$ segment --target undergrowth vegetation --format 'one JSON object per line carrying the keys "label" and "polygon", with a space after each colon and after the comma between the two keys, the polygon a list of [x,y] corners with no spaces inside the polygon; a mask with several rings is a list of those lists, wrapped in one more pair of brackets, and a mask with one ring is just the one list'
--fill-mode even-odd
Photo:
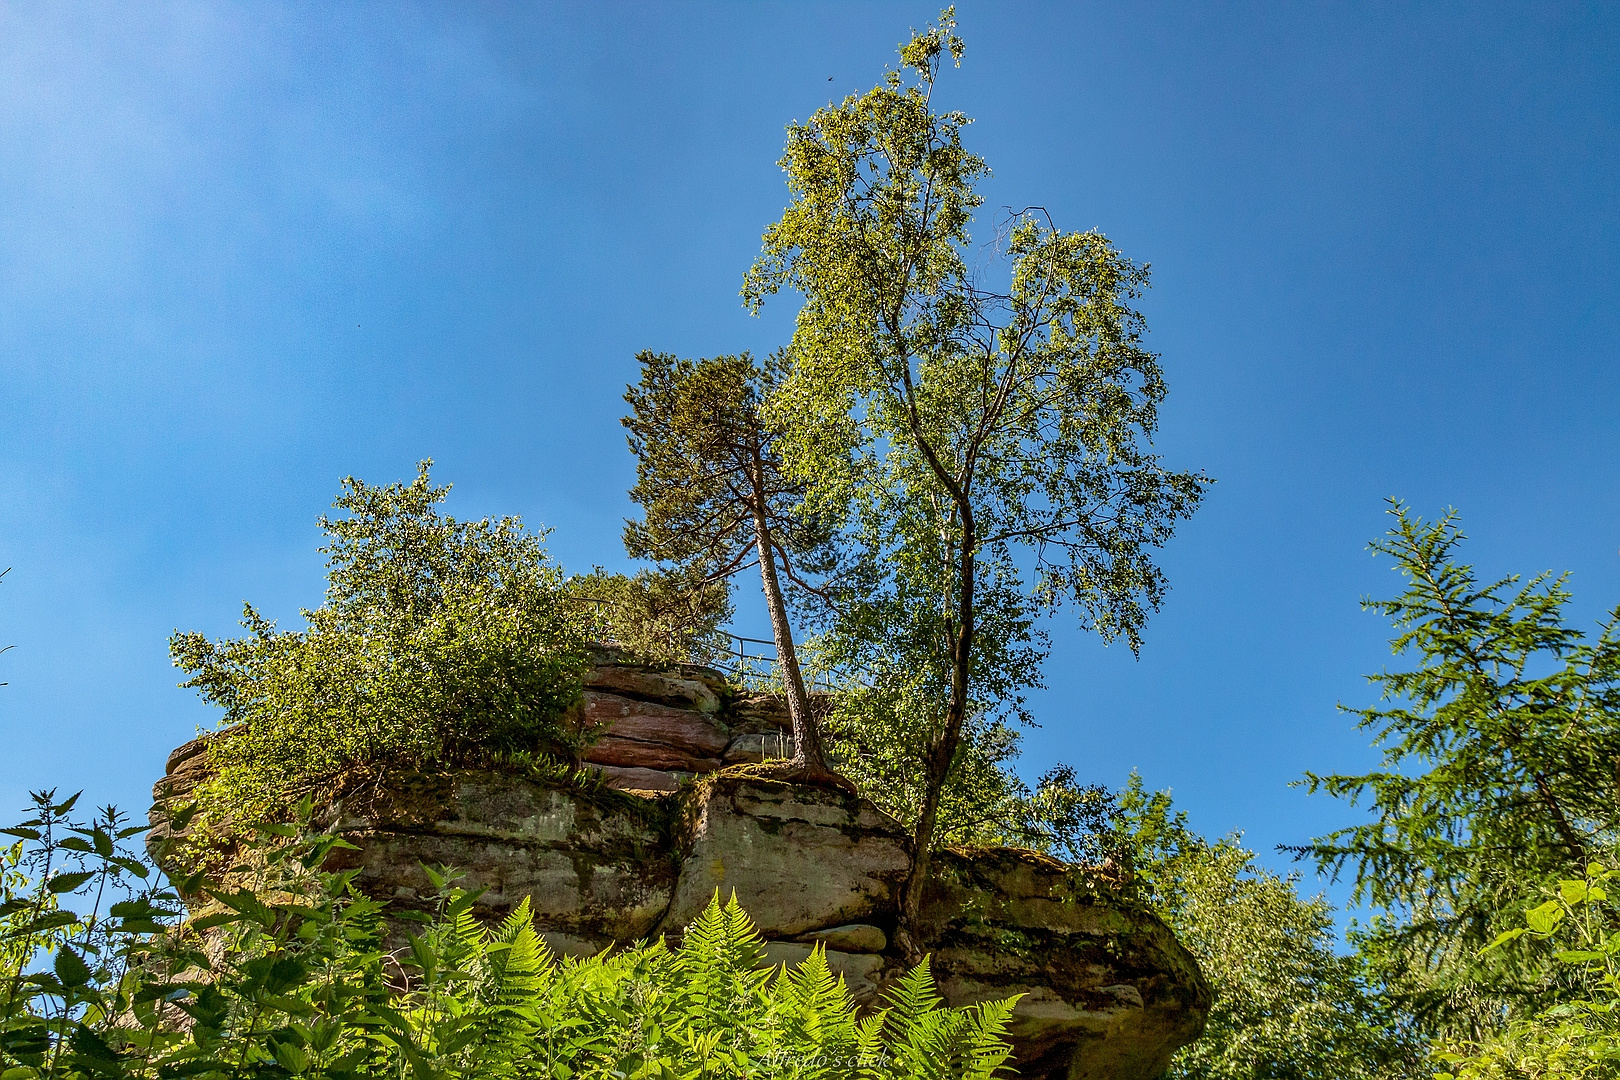
{"label": "undergrowth vegetation", "polygon": [[1438,1080],[1576,1080],[1583,1077],[1607,1077],[1620,1073],[1620,907],[1609,891],[1620,874],[1612,860],[1589,863],[1582,876],[1546,883],[1540,892],[1541,903],[1525,912],[1523,925],[1503,930],[1484,952],[1517,951],[1553,961],[1563,992],[1556,1003],[1514,1018],[1475,1041],[1452,1039],[1435,1056],[1452,1071],[1438,1073]]}
{"label": "undergrowth vegetation", "polygon": [[[554,955],[533,928],[527,900],[496,926],[473,917],[478,894],[461,888],[447,869],[429,869],[439,891],[433,913],[416,915],[418,933],[405,933],[400,914],[354,890],[351,874],[319,869],[342,839],[294,825],[264,826],[227,878],[196,876],[173,887],[125,844],[142,832],[109,810],[84,823],[71,816],[76,799],[40,794],[34,816],[6,832],[16,838],[0,866],[0,1075],[9,1080],[331,1078],[602,1080],[773,1077],[807,1079],[988,1078],[1002,1074],[1012,1000],[943,1009],[925,963],[898,980],[883,1006],[859,1017],[842,980],[830,974],[822,948],[793,969],[762,967],[761,938],[734,899],[722,907],[718,893],[676,949],[657,941],[582,960]],[[179,893],[203,905],[201,918],[184,919]],[[307,821],[308,799],[293,817]]]}

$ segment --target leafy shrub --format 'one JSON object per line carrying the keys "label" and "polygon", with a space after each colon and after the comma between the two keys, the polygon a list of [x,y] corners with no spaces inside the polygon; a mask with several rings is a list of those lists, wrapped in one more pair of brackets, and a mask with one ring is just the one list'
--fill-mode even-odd
{"label": "leafy shrub", "polygon": [[1531,1017],[1511,1019],[1488,1038],[1473,1043],[1453,1041],[1438,1055],[1453,1071],[1439,1074],[1442,1080],[1566,1080],[1614,1076],[1620,1069],[1620,910],[1608,892],[1620,871],[1593,861],[1580,879],[1557,880],[1544,902],[1525,913],[1524,925],[1501,932],[1484,952],[1510,947],[1550,953],[1557,967],[1556,992],[1563,1000]]}
{"label": "leafy shrub", "polygon": [[579,694],[586,652],[577,614],[563,599],[563,574],[517,517],[461,522],[438,511],[449,487],[433,487],[424,461],[414,482],[376,487],[348,477],[334,506],[346,516],[319,519],[327,536],[328,586],[323,606],[304,613],[305,631],[282,631],[247,605],[243,638],[214,642],[197,633],[175,633],[170,644],[174,662],[191,676],[185,684],[225,710],[226,733],[208,744],[212,775],[198,791],[200,836],[210,836],[230,818],[252,822],[284,813],[301,793],[333,782],[356,768],[399,762],[421,764],[517,750],[573,756],[580,738],[562,719]]}
{"label": "leafy shrub", "polygon": [[1307,900],[1297,895],[1298,877],[1282,877],[1263,869],[1235,835],[1211,842],[1192,829],[1165,792],[1148,793],[1136,775],[1119,795],[1123,839],[1142,897],[1167,919],[1179,939],[1196,957],[1216,997],[1202,1038],[1176,1052],[1165,1080],[1253,1080],[1257,1078],[1325,1078],[1359,1080],[1427,1076],[1422,1045],[1379,987],[1369,983],[1357,957],[1337,954],[1331,906],[1321,897]]}
{"label": "leafy shrub", "polygon": [[733,617],[728,581],[702,582],[681,571],[641,571],[634,575],[610,574],[598,566],[590,574],[570,576],[564,584],[564,593],[577,610],[590,640],[622,646],[634,659],[651,664],[690,663],[710,665],[727,660],[731,653],[731,639],[718,628]]}
{"label": "leafy shrub", "polygon": [[[187,893],[207,899],[211,913],[182,922],[174,894],[119,843],[136,833],[110,814],[86,826],[68,820],[72,804],[41,795],[36,816],[10,832],[18,837],[0,881],[0,954],[8,961],[0,991],[0,1074],[8,1080],[193,1077],[210,1080],[256,1077],[573,1080],[780,1077],[802,1080],[994,1077],[1010,1055],[1004,1037],[1013,1001],[942,1009],[925,963],[901,980],[884,1007],[859,1020],[841,979],[831,976],[822,949],[793,969],[760,969],[761,939],[734,899],[722,908],[718,894],[676,950],[659,941],[584,960],[553,957],[532,926],[526,902],[496,927],[484,927],[472,917],[475,894],[457,887],[447,870],[429,871],[441,888],[436,911],[403,950],[388,951],[384,906],[355,892],[349,874],[319,869],[340,839],[283,826],[265,827],[227,886],[198,876],[184,884]],[[61,897],[95,902],[90,915],[61,910]],[[101,899],[122,893],[103,918]]]}

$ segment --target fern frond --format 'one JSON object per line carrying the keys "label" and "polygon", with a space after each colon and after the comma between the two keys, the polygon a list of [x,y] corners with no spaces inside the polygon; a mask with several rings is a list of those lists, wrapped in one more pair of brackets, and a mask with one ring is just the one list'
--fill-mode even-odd
{"label": "fern frond", "polygon": [[854,1055],[856,1063],[855,1076],[862,1080],[887,1080],[894,1075],[887,1067],[889,1056],[885,1042],[889,1009],[880,1009],[855,1023]]}
{"label": "fern frond", "polygon": [[923,1017],[938,1007],[942,999],[938,996],[936,985],[932,977],[929,957],[924,957],[913,969],[903,976],[887,996],[891,1007],[890,1016],[891,1032],[901,1036],[921,1021]]}
{"label": "fern frond", "polygon": [[1006,1038],[1016,1003],[1024,995],[1020,994],[1009,998],[981,1003],[969,1009],[969,1019],[964,1036],[966,1059],[961,1075],[964,1080],[993,1080],[1011,1058],[1011,1047]]}
{"label": "fern frond", "polygon": [[[782,970],[771,991],[771,1041],[783,1054],[799,1060],[846,1064],[856,1056],[856,1032],[853,1005],[842,978],[834,976],[827,964],[824,946],[818,945],[807,958],[794,968]],[[820,1075],[818,1070],[806,1075]]]}

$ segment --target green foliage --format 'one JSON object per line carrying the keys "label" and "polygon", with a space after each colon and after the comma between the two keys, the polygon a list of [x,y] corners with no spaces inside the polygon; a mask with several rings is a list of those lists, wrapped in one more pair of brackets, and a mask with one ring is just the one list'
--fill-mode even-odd
{"label": "green foliage", "polygon": [[1491,1029],[1509,1012],[1546,1004],[1548,959],[1532,951],[1479,953],[1504,925],[1514,925],[1545,877],[1576,871],[1614,839],[1620,793],[1614,764],[1620,759],[1620,609],[1591,641],[1563,619],[1569,596],[1563,579],[1542,575],[1522,585],[1513,576],[1482,586],[1472,568],[1455,560],[1463,536],[1453,514],[1425,523],[1396,502],[1390,511],[1396,524],[1374,550],[1393,559],[1408,585],[1397,598],[1364,604],[1390,617],[1399,632],[1392,645],[1397,655],[1416,654],[1415,669],[1372,676],[1387,704],[1354,711],[1384,750],[1382,768],[1362,775],[1308,775],[1309,788],[1369,804],[1372,821],[1328,835],[1305,850],[1326,870],[1353,869],[1356,896],[1385,912],[1358,940],[1369,962],[1396,986],[1426,1025],[1465,1039]]}
{"label": "green foliage", "polygon": [[322,607],[302,613],[308,629],[282,632],[249,605],[243,618],[248,636],[216,643],[197,633],[176,633],[170,642],[174,662],[191,676],[185,684],[224,709],[224,731],[208,744],[213,776],[198,790],[203,836],[231,820],[266,820],[284,812],[300,794],[363,768],[397,762],[421,764],[505,751],[544,751],[571,758],[579,740],[560,720],[577,697],[585,660],[577,610],[564,601],[562,574],[518,518],[461,522],[437,510],[449,488],[432,486],[425,461],[413,483],[374,487],[349,477],[334,505],[347,516],[319,519],[328,537],[328,589]]}
{"label": "green foliage", "polygon": [[719,629],[732,618],[733,610],[727,583],[677,571],[640,571],[633,575],[611,574],[597,566],[590,574],[570,576],[563,584],[563,594],[575,608],[585,637],[591,641],[618,645],[639,662],[655,665],[675,663],[715,664],[731,654],[731,639]]}
{"label": "green foliage", "polygon": [[792,202],[764,235],[764,250],[744,280],[744,298],[754,310],[783,287],[803,295],[783,378],[764,410],[770,427],[781,432],[784,468],[806,485],[808,504],[844,522],[848,571],[825,648],[835,666],[904,704],[895,712],[921,731],[923,797],[914,832],[918,857],[903,893],[900,941],[915,951],[908,926],[918,907],[941,796],[979,709],[1017,706],[1018,692],[1038,682],[1045,641],[1031,630],[1036,614],[1073,603],[1082,624],[1137,646],[1147,612],[1159,604],[1167,584],[1152,555],[1201,499],[1205,477],[1166,470],[1149,448],[1166,387],[1155,356],[1142,346],[1145,322],[1133,305],[1148,276],[1098,233],[1062,233],[1037,211],[1016,215],[989,248],[972,250],[969,230],[987,165],[961,143],[967,116],[933,110],[932,93],[945,55],[959,62],[963,49],[949,8],[937,24],[901,47],[902,73],[790,126],[782,160]]}
{"label": "green foliage", "polygon": [[[794,969],[760,969],[761,939],[734,899],[722,908],[718,895],[673,951],[661,941],[583,960],[553,956],[533,927],[526,900],[498,925],[484,926],[472,915],[477,895],[459,887],[449,870],[426,868],[440,890],[435,910],[401,948],[390,950],[383,906],[356,893],[349,874],[318,869],[341,840],[284,825],[267,826],[226,878],[193,877],[184,886],[207,913],[183,921],[174,894],[120,843],[143,830],[122,828],[115,813],[83,827],[69,821],[72,799],[57,805],[46,795],[35,817],[10,832],[19,838],[0,874],[0,954],[7,963],[0,991],[0,1075],[9,1080],[226,1080],[304,1077],[334,1080],[488,1080],[683,1080],[768,1077],[826,1080],[988,1079],[1003,1074],[1012,1001],[942,1009],[925,964],[900,981],[886,1006],[860,1018],[820,948]],[[63,898],[94,902],[90,915],[61,910]],[[101,899],[125,895],[101,915]],[[307,821],[307,799],[294,816]]]}
{"label": "green foliage", "polygon": [[1612,865],[1593,861],[1580,878],[1560,880],[1542,891],[1545,901],[1525,912],[1523,925],[1502,931],[1484,951],[1490,952],[1538,946],[1538,954],[1550,950],[1566,989],[1564,1000],[1534,1016],[1515,1019],[1477,1043],[1455,1041],[1436,1054],[1452,1071],[1439,1074],[1440,1080],[1572,1080],[1614,1076],[1620,1069],[1620,911],[1609,893],[1620,874]]}
{"label": "green foliage", "polygon": [[1248,1080],[1252,1078],[1362,1080],[1423,1075],[1420,1045],[1385,999],[1364,978],[1356,957],[1336,954],[1332,910],[1324,898],[1301,899],[1297,877],[1280,877],[1259,866],[1236,834],[1211,843],[1191,829],[1183,812],[1174,811],[1167,792],[1147,793],[1136,775],[1120,794],[1122,841],[1145,899],[1169,921],[1179,939],[1196,957],[1216,996],[1203,1037],[1177,1053],[1167,1076],[1173,1080]]}
{"label": "green foliage", "polygon": [[130,943],[151,938],[178,914],[177,896],[154,873],[151,863],[127,850],[126,841],[145,832],[108,807],[86,822],[72,817],[78,794],[57,802],[53,791],[34,794],[35,814],[3,832],[15,840],[0,856],[0,1075],[9,1080],[32,1080],[36,1077],[117,1077],[120,1052],[111,1045],[135,1013],[151,1005],[135,991],[142,977],[142,956]]}
{"label": "green foliage", "polygon": [[[914,557],[912,552],[857,548],[844,566],[839,597],[809,649],[818,669],[829,672],[839,692],[838,717],[832,724],[869,732],[869,741],[882,737],[891,750],[905,750],[904,769],[920,774],[926,787],[926,757],[949,731],[955,683],[951,614],[942,611],[940,563]],[[993,729],[1013,729],[1033,722],[1025,706],[1024,691],[1042,686],[1041,667],[1049,649],[1046,634],[1037,626],[1008,551],[980,553],[975,562],[974,613],[975,639],[964,686],[967,697],[958,735],[962,741],[982,740]],[[898,493],[874,494],[896,518],[907,519],[911,513]],[[916,538],[926,536],[926,523],[913,519],[901,522]],[[971,760],[958,750],[957,762]]]}
{"label": "green foliage", "polygon": [[[967,727],[956,761],[941,794],[933,848],[968,846],[1021,846],[1096,867],[1111,860],[1115,854],[1109,842],[1117,809],[1112,793],[1100,786],[1080,784],[1073,769],[1059,764],[1041,777],[1033,790],[1014,772],[1020,745],[1020,733],[1002,720],[984,722],[976,718]],[[924,754],[926,730],[905,715],[906,700],[897,693],[856,684],[831,695],[825,722],[831,757],[839,772],[853,780],[866,797],[908,828],[914,828],[923,802],[925,780],[917,764]]]}
{"label": "green foliage", "polygon": [[800,558],[816,561],[828,539],[825,524],[803,513],[804,483],[783,474],[777,436],[762,424],[761,406],[779,372],[771,364],[761,369],[748,354],[691,360],[643,351],[638,357],[643,377],[624,394],[633,412],[623,420],[637,464],[637,481],[629,496],[645,511],[642,520],[627,523],[624,534],[626,550],[633,558],[649,558],[716,579],[728,578],[758,560],[758,517],[763,517],[774,558],[790,584],[800,580]]}
{"label": "green foliage", "polygon": [[[948,9],[937,27],[914,37],[902,50],[903,64],[916,74],[909,86],[894,72],[884,84],[791,126],[782,162],[793,202],[765,233],[764,252],[747,277],[743,294],[755,308],[783,286],[803,293],[786,379],[767,410],[785,432],[783,451],[789,470],[809,482],[813,501],[860,508],[871,544],[948,565],[964,543],[974,550],[1020,544],[1036,562],[1035,595],[1048,604],[1068,599],[1103,633],[1136,643],[1147,609],[1157,605],[1166,583],[1149,555],[1198,504],[1205,478],[1166,471],[1147,449],[1166,390],[1156,357],[1141,346],[1146,323],[1131,306],[1148,277],[1098,233],[1061,233],[1032,212],[1010,221],[991,251],[972,251],[968,228],[988,166],[961,145],[966,115],[932,110],[931,95],[943,55],[961,58],[962,47]],[[1005,291],[992,291],[982,257],[998,257],[1007,274]]]}

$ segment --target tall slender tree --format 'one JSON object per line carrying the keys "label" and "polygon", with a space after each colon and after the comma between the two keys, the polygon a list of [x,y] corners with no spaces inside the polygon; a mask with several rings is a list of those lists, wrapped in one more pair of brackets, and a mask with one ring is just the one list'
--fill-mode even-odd
{"label": "tall slender tree", "polygon": [[[763,253],[745,279],[744,298],[755,309],[783,286],[803,295],[785,377],[768,404],[767,419],[783,430],[786,473],[804,483],[813,508],[848,509],[869,576],[856,602],[888,607],[916,659],[909,667],[934,670],[935,706],[917,714],[928,728],[922,764],[926,781],[897,941],[911,956],[922,952],[915,930],[943,788],[957,760],[976,700],[998,663],[981,648],[981,600],[989,599],[1007,624],[1067,599],[1078,606],[1085,624],[1137,646],[1147,612],[1158,605],[1167,585],[1151,554],[1195,508],[1208,481],[1200,475],[1165,470],[1148,448],[1166,388],[1155,355],[1142,347],[1143,318],[1130,306],[1148,276],[1098,233],[1061,233],[1039,212],[1016,213],[981,257],[971,252],[968,231],[986,164],[961,145],[965,115],[932,110],[931,95],[944,56],[960,59],[963,47],[948,8],[936,26],[915,35],[901,48],[902,73],[791,126],[782,162],[793,201],[765,234]],[[1015,654],[1001,675],[1028,684],[1030,667]]]}
{"label": "tall slender tree", "polygon": [[822,740],[801,671],[788,610],[788,590],[820,591],[815,572],[824,568],[828,536],[819,519],[805,512],[803,483],[782,471],[777,437],[763,422],[760,409],[773,371],[756,365],[748,354],[693,360],[645,351],[639,355],[642,378],[624,394],[633,412],[623,419],[638,466],[637,482],[630,495],[644,511],[643,520],[627,522],[623,538],[629,555],[675,566],[695,588],[724,579],[757,565],[769,614],[796,746],[787,777],[848,787],[848,783],[828,769]]}

